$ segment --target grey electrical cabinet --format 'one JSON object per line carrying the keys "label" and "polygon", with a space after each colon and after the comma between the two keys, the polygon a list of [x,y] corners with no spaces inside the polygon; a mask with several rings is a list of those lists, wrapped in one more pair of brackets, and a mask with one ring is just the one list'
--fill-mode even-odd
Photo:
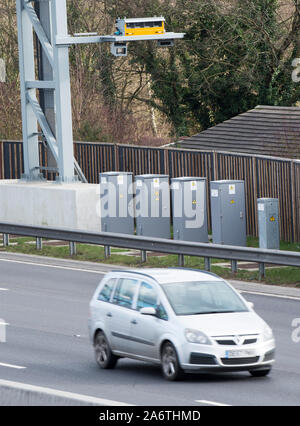
{"label": "grey electrical cabinet", "polygon": [[101,232],[107,232],[129,234],[134,234],[134,212],[132,204],[133,204],[133,180],[132,173],[122,172],[107,172],[99,174],[100,182],[100,200],[101,222]]}
{"label": "grey electrical cabinet", "polygon": [[135,198],[136,230],[137,235],[170,239],[170,199],[169,176],[165,175],[146,174],[144,175],[137,175],[135,178],[135,189],[136,193]]}
{"label": "grey electrical cabinet", "polygon": [[245,192],[244,181],[234,180],[222,180],[218,181],[211,181],[210,195],[211,203],[212,235],[214,244],[219,244],[241,246],[246,246],[246,223],[245,200]]}
{"label": "grey electrical cabinet", "polygon": [[172,208],[173,230],[173,237],[175,240],[179,240],[195,242],[201,242],[208,243],[207,211],[206,188],[206,178],[196,177],[181,177],[171,179]]}
{"label": "grey electrical cabinet", "polygon": [[274,198],[260,198],[257,200],[258,220],[259,242],[259,247],[265,249],[280,249],[280,242],[279,219],[279,200]]}

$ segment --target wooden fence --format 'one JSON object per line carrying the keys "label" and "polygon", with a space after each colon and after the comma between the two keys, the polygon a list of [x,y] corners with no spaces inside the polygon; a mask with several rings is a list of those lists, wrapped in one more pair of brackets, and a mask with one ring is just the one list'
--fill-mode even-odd
{"label": "wooden fence", "polygon": [[[74,142],[74,149],[75,156],[86,177],[90,183],[99,183],[99,172],[112,171],[130,171],[136,175],[150,173],[167,174],[171,177],[190,176],[206,176],[208,181],[207,190],[208,209],[210,214],[210,201],[209,193],[211,180],[228,179],[240,179],[245,181],[247,216],[247,235],[257,235],[257,198],[266,197],[279,198],[281,225],[281,239],[288,241],[300,241],[300,161],[270,157],[224,152],[145,147],[99,143]],[[10,179],[19,178],[23,172],[22,147],[22,142],[4,141],[0,143],[0,179]],[[43,166],[47,166],[47,149],[40,143],[40,161]],[[53,179],[53,174],[44,172],[46,179]]]}

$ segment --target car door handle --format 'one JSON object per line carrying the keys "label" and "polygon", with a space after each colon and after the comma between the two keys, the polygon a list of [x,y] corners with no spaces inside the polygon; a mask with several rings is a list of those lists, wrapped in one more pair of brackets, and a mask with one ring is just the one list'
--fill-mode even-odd
{"label": "car door handle", "polygon": [[131,322],[131,324],[137,324],[138,323],[136,319],[133,319]]}
{"label": "car door handle", "polygon": [[105,315],[108,317],[112,317],[113,316],[110,312]]}

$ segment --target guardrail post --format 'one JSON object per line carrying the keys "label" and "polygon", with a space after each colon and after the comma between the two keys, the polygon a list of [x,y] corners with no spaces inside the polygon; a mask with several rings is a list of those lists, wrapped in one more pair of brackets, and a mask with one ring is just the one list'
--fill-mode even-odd
{"label": "guardrail post", "polygon": [[[160,252],[178,256],[182,255],[179,259],[180,262],[183,257],[194,256],[204,259],[204,265],[206,270],[210,271],[212,259],[224,259],[231,261],[234,259],[256,263],[259,269],[260,279],[265,278],[265,266],[270,263],[277,265],[299,267],[299,252],[295,252],[282,250],[266,250],[258,248],[226,246],[222,246],[214,244],[199,243],[183,241],[176,242],[168,239],[152,238],[141,236],[135,236],[120,234],[109,234],[105,232],[92,233],[84,231],[65,230],[60,228],[56,229],[40,226],[39,227],[16,224],[0,223],[0,231],[3,237],[3,246],[8,246],[10,235],[26,236],[34,238],[59,240],[69,243],[71,255],[76,254],[76,243],[89,244],[105,247],[106,255],[110,254],[109,247],[118,247],[127,248],[131,250],[139,250],[141,254],[142,262],[146,262],[148,252]],[[232,269],[234,270],[235,262],[232,262]]]}
{"label": "guardrail post", "polygon": [[184,255],[180,254],[178,256],[178,264],[180,267],[184,267],[185,262]]}
{"label": "guardrail post", "polygon": [[75,256],[77,252],[76,242],[71,241],[70,243],[69,241],[69,250],[70,256]]}
{"label": "guardrail post", "polygon": [[265,279],[265,263],[261,262],[260,264],[259,262],[259,278],[260,282],[264,277]]}
{"label": "guardrail post", "polygon": [[36,237],[36,250],[42,250],[42,248],[43,244],[42,239],[41,237]]}
{"label": "guardrail post", "polygon": [[237,273],[238,269],[237,260],[231,260],[231,272],[233,273]]}
{"label": "guardrail post", "polygon": [[5,247],[9,246],[9,234],[3,234],[3,247]]}
{"label": "guardrail post", "polygon": [[204,269],[207,271],[211,271],[211,258],[207,257],[205,257],[204,260]]}
{"label": "guardrail post", "polygon": [[110,246],[104,246],[104,255],[105,259],[109,258],[111,255],[111,250]]}
{"label": "guardrail post", "polygon": [[146,263],[147,261],[147,252],[145,250],[141,250],[141,263]]}

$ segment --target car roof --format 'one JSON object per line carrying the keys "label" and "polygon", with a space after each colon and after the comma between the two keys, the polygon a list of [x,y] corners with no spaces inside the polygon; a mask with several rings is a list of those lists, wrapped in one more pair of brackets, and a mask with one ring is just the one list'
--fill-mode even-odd
{"label": "car roof", "polygon": [[158,282],[159,284],[163,284],[175,282],[202,281],[220,281],[223,279],[210,272],[193,269],[183,268],[138,268],[136,269],[125,270],[111,271],[113,272],[120,273],[137,274],[143,277],[151,278]]}

